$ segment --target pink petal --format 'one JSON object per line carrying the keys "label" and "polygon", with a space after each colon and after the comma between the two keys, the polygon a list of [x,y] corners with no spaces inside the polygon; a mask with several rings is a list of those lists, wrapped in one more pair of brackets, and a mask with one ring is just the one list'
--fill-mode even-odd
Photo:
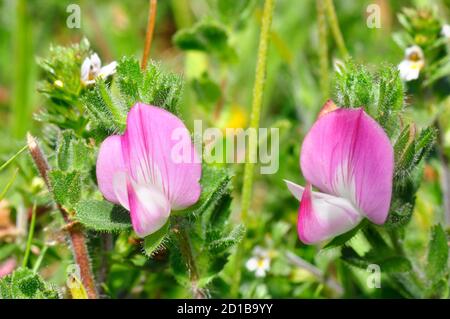
{"label": "pink petal", "polygon": [[309,184],[303,193],[302,199],[300,204],[297,227],[299,237],[302,242],[306,244],[313,244],[335,237],[348,231],[357,226],[362,219],[362,215],[357,210],[348,200],[330,195],[321,193],[317,197],[315,192],[311,193],[311,187]]}
{"label": "pink petal", "polygon": [[1,278],[8,275],[13,272],[16,267],[16,260],[13,258],[9,258],[4,262],[0,264],[0,278]]}
{"label": "pink petal", "polygon": [[122,151],[121,137],[117,135],[113,135],[104,140],[100,148],[97,160],[96,169],[96,173],[98,185],[101,192],[108,201],[118,204],[121,204],[128,209],[128,200],[126,178],[124,175],[127,171],[126,167],[123,160]]}
{"label": "pink petal", "polygon": [[318,119],[305,138],[301,153],[300,164],[304,177],[313,185],[323,192],[329,194],[346,199],[356,207],[358,211],[375,223],[380,224],[384,223],[387,217],[391,198],[394,161],[393,149],[389,139],[380,125],[369,116],[361,108],[356,109],[339,109],[326,114]]}
{"label": "pink petal", "polygon": [[[168,199],[173,209],[183,209],[196,203],[200,195],[201,189],[199,182],[201,175],[201,164],[192,142],[188,131],[182,121],[174,115],[160,108],[143,104],[138,102],[129,112],[127,120],[127,128],[122,138],[122,146],[125,163],[129,174],[136,183],[143,184],[149,184],[158,186]],[[174,150],[181,149],[188,153],[187,158],[181,159],[173,154]]]}
{"label": "pink petal", "polygon": [[145,185],[133,183],[129,183],[128,190],[131,218],[133,227],[136,233],[140,237],[145,237],[159,230],[166,222],[170,214],[171,207],[169,201],[157,186],[149,184]]}

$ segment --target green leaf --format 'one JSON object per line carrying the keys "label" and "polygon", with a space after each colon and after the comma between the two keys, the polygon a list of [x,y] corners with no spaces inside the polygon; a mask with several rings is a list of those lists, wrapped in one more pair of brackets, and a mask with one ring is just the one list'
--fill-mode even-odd
{"label": "green leaf", "polygon": [[[436,138],[436,129],[428,127],[423,129],[417,137],[411,136],[412,132],[409,133],[409,142],[404,145],[405,139],[405,129],[400,135],[395,147],[396,159],[396,177],[401,179],[409,176],[419,164],[422,159],[429,153],[433,146]],[[401,150],[402,146],[404,150]]]}
{"label": "green leaf", "polygon": [[344,246],[341,251],[341,259],[345,261],[347,263],[351,265],[359,268],[366,269],[371,262],[364,258],[358,255],[358,253],[352,248],[348,246]]}
{"label": "green leaf", "polygon": [[55,287],[43,281],[39,275],[26,268],[19,268],[11,274],[1,279],[0,280],[0,299],[59,299],[59,293]]}
{"label": "green leaf", "polygon": [[397,68],[393,66],[387,65],[382,66],[377,72],[370,72],[365,66],[357,64],[350,60],[345,65],[341,72],[337,73],[335,79],[335,90],[334,95],[339,106],[344,107],[363,107],[367,113],[377,120],[390,137],[396,136],[398,128],[398,115],[404,108],[404,91],[403,84],[399,76]]}
{"label": "green leaf", "polygon": [[214,206],[224,195],[228,194],[231,180],[227,170],[225,168],[209,165],[203,165],[202,170],[202,176],[200,182],[202,188],[202,192],[198,201],[196,204],[184,210],[175,212],[178,216],[180,214],[185,215],[191,215],[196,216],[200,215],[206,211],[208,207]]}
{"label": "green leaf", "polygon": [[448,251],[449,249],[447,241],[447,237],[441,225],[435,225],[432,230],[432,236],[429,245],[428,250],[427,265],[426,270],[427,276],[431,282],[436,282],[440,280],[448,271]]}
{"label": "green leaf", "polygon": [[208,243],[207,248],[210,253],[215,255],[223,253],[227,250],[235,245],[241,241],[245,233],[245,229],[244,225],[237,225],[228,235],[221,238]]}
{"label": "green leaf", "polygon": [[116,73],[113,82],[109,85],[102,81],[97,81],[94,88],[85,92],[82,98],[82,102],[90,117],[96,126],[109,133],[114,132],[120,132],[124,130],[125,126],[126,117],[129,110],[135,103],[140,102],[160,107],[165,109],[172,113],[177,114],[177,107],[182,94],[182,80],[179,75],[166,71],[158,64],[152,61],[149,62],[146,70],[141,70],[138,61],[134,58],[124,57],[118,64]]}
{"label": "green leaf", "polygon": [[163,227],[154,233],[150,235],[145,237],[143,245],[144,250],[145,254],[149,257],[152,257],[154,253],[158,251],[163,244],[165,239],[167,238],[168,233],[170,226],[170,221],[168,220]]}
{"label": "green leaf", "polygon": [[66,172],[59,170],[53,170],[49,172],[49,177],[51,188],[52,193],[56,202],[65,207],[71,210],[75,204],[80,200],[81,196],[81,178],[79,173],[74,171]]}
{"label": "green leaf", "polygon": [[76,213],[75,218],[87,228],[98,231],[111,232],[117,232],[127,230],[131,228],[131,222],[129,214],[126,210],[121,207],[106,201],[90,200],[84,200],[79,202],[75,209]]}
{"label": "green leaf", "polygon": [[392,256],[394,257],[389,257],[376,262],[379,265],[382,272],[391,273],[398,273],[407,272],[411,271],[412,267],[411,263],[407,258],[399,256]]}
{"label": "green leaf", "polygon": [[58,168],[63,171],[74,170],[88,170],[90,167],[90,157],[91,153],[89,148],[85,141],[76,137],[72,130],[63,130],[59,135],[57,146],[57,158]]}
{"label": "green leaf", "polygon": [[221,20],[228,24],[238,24],[247,20],[249,15],[252,11],[257,1],[253,0],[232,1],[226,0],[210,0],[210,1],[216,9]]}
{"label": "green leaf", "polygon": [[126,110],[122,109],[120,103],[115,103],[110,95],[105,83],[101,81],[97,81],[94,88],[84,93],[81,100],[87,112],[94,124],[109,132],[119,131],[124,129],[125,126]]}
{"label": "green leaf", "polygon": [[177,115],[177,107],[182,94],[182,80],[180,76],[174,73],[168,72],[163,69],[161,65],[153,61],[149,63],[146,70],[141,71],[139,63],[136,59],[124,57],[120,62],[117,69],[116,80],[124,106],[128,109],[138,101],[149,104],[161,107]]}
{"label": "green leaf", "polygon": [[349,231],[334,238],[328,243],[324,246],[324,249],[330,248],[334,248],[345,244],[350,240],[357,234],[360,229],[367,225],[367,220],[365,219],[361,222],[360,222],[358,226]]}
{"label": "green leaf", "polygon": [[236,52],[234,50],[229,44],[228,34],[225,28],[219,23],[207,21],[203,21],[188,29],[182,29],[176,33],[173,39],[174,44],[179,48],[187,51],[191,50],[202,51],[213,55],[226,62],[234,62],[237,58]]}
{"label": "green leaf", "polygon": [[204,106],[208,107],[216,104],[221,96],[221,90],[219,86],[214,82],[210,79],[207,73],[203,73],[201,77],[193,79],[192,84],[193,89],[196,94],[198,102]]}

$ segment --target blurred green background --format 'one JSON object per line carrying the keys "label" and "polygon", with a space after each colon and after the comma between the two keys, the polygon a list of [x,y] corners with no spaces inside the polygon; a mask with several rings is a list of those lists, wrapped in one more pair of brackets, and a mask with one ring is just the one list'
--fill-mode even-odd
{"label": "blurred green background", "polygon": [[[273,21],[261,127],[280,127],[280,169],[275,175],[256,176],[252,208],[246,244],[247,259],[254,247],[261,246],[272,251],[273,256],[269,273],[265,278],[255,278],[252,272],[244,272],[243,297],[323,297],[336,296],[319,279],[289,262],[284,254],[285,250],[293,251],[325,272],[329,272],[350,281],[352,297],[377,296],[378,292],[357,283],[364,282],[367,275],[364,271],[344,269],[339,263],[330,263],[337,255],[333,250],[316,254],[317,248],[303,245],[297,240],[296,225],[298,202],[287,192],[283,179],[303,183],[298,163],[301,141],[326,99],[320,89],[316,3],[314,0],[277,0]],[[37,93],[37,82],[40,75],[35,59],[47,56],[50,45],[70,45],[86,37],[105,64],[127,55],[141,58],[147,24],[148,2],[143,0],[123,1],[84,1],[62,0],[33,1],[19,0],[0,0],[0,138],[0,161],[4,162],[23,146],[26,132],[31,130],[37,137],[42,135],[39,122],[33,120],[33,114],[43,107],[44,98]],[[245,10],[236,15],[220,14],[214,0],[160,0],[158,4],[155,32],[150,57],[162,63],[165,68],[183,75],[185,82],[183,100],[180,108],[187,125],[192,128],[194,119],[203,119],[211,125],[222,127],[246,127],[248,124],[260,27],[262,1],[250,1]],[[399,64],[403,57],[403,49],[397,46],[392,36],[400,28],[396,16],[402,7],[433,5],[439,12],[440,18],[444,20],[450,15],[448,1],[394,1],[382,0],[358,1],[336,0],[335,5],[340,25],[347,48],[355,61],[371,66],[383,63]],[[431,226],[441,214],[442,196],[439,185],[439,166],[432,159],[425,169],[425,182],[420,189],[413,221],[407,228],[406,244],[420,258],[424,253]],[[182,51],[173,44],[173,37],[179,29],[191,27],[197,22],[205,20],[220,21],[228,30],[229,44],[237,54],[230,60],[224,60],[201,52]],[[113,296],[177,297],[186,295],[185,291],[176,289],[172,279],[150,274],[140,291],[122,289],[125,279],[111,282],[109,294]],[[6,197],[15,208],[31,203],[21,197],[35,186],[25,163],[20,166],[21,173]],[[70,14],[66,11],[69,4],[78,4],[81,9],[81,28],[68,29],[66,20]],[[380,5],[381,28],[368,28],[366,24],[368,4]],[[343,60],[328,31],[329,72],[333,73],[333,61]],[[242,165],[236,165],[234,212],[239,211]],[[228,267],[211,292],[213,296],[227,296],[227,291],[221,291],[221,281],[227,282],[233,275],[233,270]],[[117,273],[133,282],[137,280],[127,267],[119,263],[115,266]],[[0,183],[6,184],[13,172],[13,167],[0,173]],[[60,282],[65,278],[52,269],[47,276],[55,282]],[[45,262],[50,266],[56,262],[68,263],[64,258],[56,257]],[[365,243],[355,243],[364,252]],[[241,1],[235,1],[238,9]]]}

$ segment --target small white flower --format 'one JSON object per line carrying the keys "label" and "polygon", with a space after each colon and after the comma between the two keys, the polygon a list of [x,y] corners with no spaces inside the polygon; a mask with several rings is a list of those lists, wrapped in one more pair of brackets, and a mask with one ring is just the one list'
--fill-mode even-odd
{"label": "small white flower", "polygon": [[414,80],[418,78],[421,70],[424,66],[425,62],[424,59],[424,55],[422,50],[419,46],[415,45],[414,46],[408,47],[405,51],[405,57],[403,61],[398,65],[398,70],[400,71],[400,75],[401,79],[405,81],[409,81]]}
{"label": "small white flower", "polygon": [[248,260],[246,264],[246,268],[250,271],[255,272],[256,277],[264,277],[269,270],[270,269],[271,255],[270,251],[262,249],[261,247],[257,246],[256,246],[253,252],[253,257],[252,257]]}
{"label": "small white flower", "polygon": [[111,75],[112,75],[116,72],[117,62],[113,61],[113,62],[103,67],[101,65],[101,61],[98,55],[95,53],[88,57],[84,60],[81,67],[81,80],[84,85],[89,85],[94,84],[97,78],[104,79]]}
{"label": "small white flower", "polygon": [[444,24],[441,30],[441,35],[446,38],[449,39],[450,39],[450,26],[449,24],[445,24],[445,26]]}

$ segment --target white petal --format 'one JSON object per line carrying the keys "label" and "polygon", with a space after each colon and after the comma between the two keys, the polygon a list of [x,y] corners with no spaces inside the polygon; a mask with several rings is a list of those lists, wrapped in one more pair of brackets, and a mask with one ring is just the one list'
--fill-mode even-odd
{"label": "white petal", "polygon": [[83,83],[87,83],[89,79],[89,74],[91,66],[91,61],[89,57],[87,57],[83,62],[81,68],[81,80]]}
{"label": "white petal", "polygon": [[450,38],[450,25],[446,24],[442,27],[441,33],[444,37],[449,38]]}
{"label": "white petal", "polygon": [[266,273],[266,271],[264,269],[260,268],[258,268],[255,273],[256,277],[265,277]]}
{"label": "white petal", "polygon": [[270,269],[270,258],[265,258],[262,260],[262,264],[260,264],[259,268],[264,270],[267,271]]}
{"label": "white petal", "polygon": [[101,61],[97,53],[95,53],[90,56],[92,67],[94,72],[96,73],[100,70],[101,66]]}
{"label": "white petal", "polygon": [[101,68],[99,73],[98,76],[103,79],[107,78],[108,76],[112,75],[116,72],[117,62],[113,62]]}
{"label": "white petal", "polygon": [[128,210],[130,210],[129,205],[127,186],[127,173],[123,171],[119,171],[114,174],[113,179],[113,187],[114,193],[119,202],[122,206]]}
{"label": "white petal", "polygon": [[250,271],[255,271],[258,267],[258,258],[254,257],[253,257],[249,259],[246,264],[246,268]]}
{"label": "white petal", "polygon": [[419,58],[419,60],[423,60],[424,59],[424,55],[422,50],[421,47],[417,46],[418,45],[414,45],[407,48],[406,47],[405,54],[405,59],[407,59],[412,55],[416,54]]}
{"label": "white petal", "polygon": [[137,235],[142,238],[155,232],[161,228],[167,221],[169,217],[171,209],[170,204],[168,200],[160,189],[150,184],[144,185],[131,182],[131,186],[128,187],[128,196],[130,211],[133,227]]}
{"label": "white petal", "polygon": [[306,244],[314,244],[326,240],[344,233],[358,225],[364,217],[347,199],[328,195],[327,197],[317,198],[313,192],[311,195],[311,185],[305,189],[300,205],[297,229],[300,240]]}
{"label": "white petal", "polygon": [[400,72],[400,78],[405,81],[409,81],[417,79],[419,77],[421,66],[418,62],[413,62],[408,60],[404,60],[399,64],[398,69]]}
{"label": "white petal", "polygon": [[291,193],[296,199],[300,201],[302,197],[304,191],[304,187],[290,181],[286,180],[284,180],[288,188]]}

